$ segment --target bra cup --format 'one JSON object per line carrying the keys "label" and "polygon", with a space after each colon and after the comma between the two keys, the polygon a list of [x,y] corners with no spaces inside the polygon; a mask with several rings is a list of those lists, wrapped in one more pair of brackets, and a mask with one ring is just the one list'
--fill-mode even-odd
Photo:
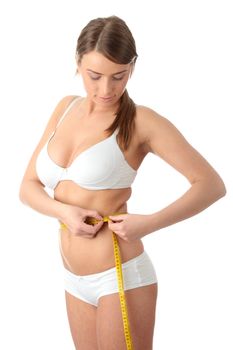
{"label": "bra cup", "polygon": [[117,154],[113,145],[114,139],[109,137],[104,143],[100,143],[82,153],[73,161],[72,165],[68,168],[64,178],[64,175],[62,179],[67,179],[67,178],[71,179],[81,186],[97,184],[101,184],[103,182],[104,185],[110,186],[114,181],[114,176],[117,176]]}
{"label": "bra cup", "polygon": [[47,152],[47,151],[46,144],[44,148],[43,147],[37,158],[36,165],[36,171],[39,178],[42,183],[47,187],[54,189],[60,180],[63,174],[64,170],[64,169],[60,167],[53,162],[51,160]]}
{"label": "bra cup", "polygon": [[37,158],[36,165],[36,172],[41,182],[47,187],[54,190],[60,181],[64,180],[68,180],[72,181],[81,187],[93,190],[125,188],[130,187],[137,173],[127,162],[116,140],[116,130],[111,136],[87,149],[76,157],[70,167],[64,168],[56,164],[49,156],[47,148],[47,144],[43,147]]}

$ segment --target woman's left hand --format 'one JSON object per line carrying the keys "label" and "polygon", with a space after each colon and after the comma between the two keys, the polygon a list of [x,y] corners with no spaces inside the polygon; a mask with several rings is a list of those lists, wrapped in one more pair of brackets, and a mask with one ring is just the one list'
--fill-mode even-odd
{"label": "woman's left hand", "polygon": [[113,221],[109,221],[108,224],[109,228],[121,238],[126,241],[129,242],[139,239],[154,231],[150,228],[150,224],[149,215],[129,214],[122,214],[118,215],[109,215],[109,218]]}

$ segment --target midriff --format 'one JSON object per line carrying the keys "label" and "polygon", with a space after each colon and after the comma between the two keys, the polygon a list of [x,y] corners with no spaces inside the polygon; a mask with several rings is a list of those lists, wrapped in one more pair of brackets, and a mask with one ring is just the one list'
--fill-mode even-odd
{"label": "midriff", "polygon": [[[66,229],[59,230],[61,256],[65,267],[72,272],[78,275],[86,275],[101,272],[115,266],[113,246],[112,232],[108,227],[108,223],[104,223],[93,239],[75,235],[71,233]],[[127,213],[127,204],[132,192],[131,188],[118,189],[98,190],[95,191],[82,188],[71,181],[61,181],[55,190],[54,195],[55,199],[67,204],[76,205],[79,207],[90,210],[96,210],[102,217],[117,213]],[[122,263],[127,261],[139,255],[144,251],[144,247],[140,238],[132,242],[126,242],[117,235],[119,245]]]}

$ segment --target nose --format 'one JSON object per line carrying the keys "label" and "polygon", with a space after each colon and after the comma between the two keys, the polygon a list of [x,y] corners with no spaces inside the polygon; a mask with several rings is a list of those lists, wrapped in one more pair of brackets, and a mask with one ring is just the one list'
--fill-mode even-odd
{"label": "nose", "polygon": [[103,79],[101,87],[101,96],[104,97],[109,97],[111,96],[112,88],[112,84],[110,80],[111,79],[105,78],[107,79]]}

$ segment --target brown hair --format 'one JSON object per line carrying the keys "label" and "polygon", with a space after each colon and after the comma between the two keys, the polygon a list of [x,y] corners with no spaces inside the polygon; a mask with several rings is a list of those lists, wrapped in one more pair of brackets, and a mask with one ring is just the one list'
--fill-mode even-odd
{"label": "brown hair", "polygon": [[[76,53],[77,63],[81,62],[83,55],[92,51],[96,51],[102,54],[110,60],[118,64],[132,64],[134,69],[134,65],[138,56],[136,50],[135,42],[131,32],[125,22],[117,16],[111,16],[104,18],[97,18],[92,20],[83,28],[77,41]],[[136,106],[132,99],[130,98],[126,89],[120,99],[119,107],[116,113],[116,117],[113,123],[105,130],[109,133],[109,137],[119,126],[119,131],[118,136],[120,144],[125,151],[128,148],[135,125]]]}

